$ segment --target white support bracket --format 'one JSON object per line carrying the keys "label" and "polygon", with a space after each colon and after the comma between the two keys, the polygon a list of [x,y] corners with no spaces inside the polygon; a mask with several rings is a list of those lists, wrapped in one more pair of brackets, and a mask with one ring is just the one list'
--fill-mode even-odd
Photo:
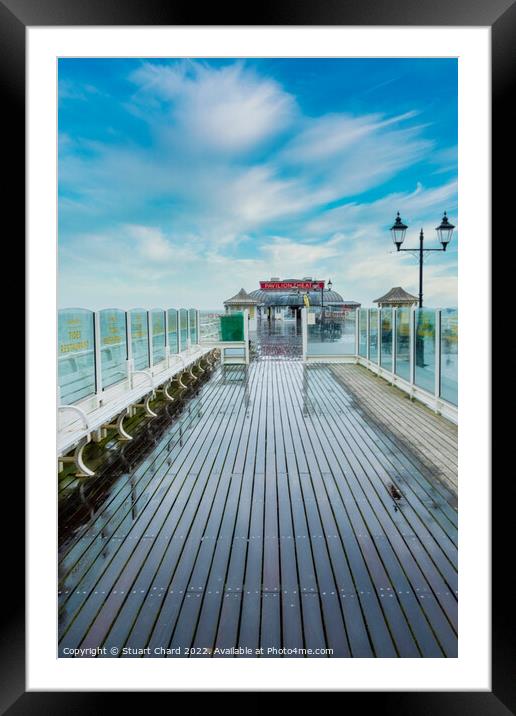
{"label": "white support bracket", "polygon": [[193,382],[197,381],[198,380],[198,376],[196,376],[193,372],[193,364],[191,364],[187,372],[191,377]]}
{"label": "white support bracket", "polygon": [[183,372],[176,374],[176,376],[174,376],[174,380],[176,380],[177,381],[179,385],[181,390],[186,390],[188,389],[188,385],[186,385],[182,382],[182,378]]}
{"label": "white support bracket", "polygon": [[166,401],[173,402],[175,399],[168,391],[171,385],[172,381],[173,380],[169,380],[156,392],[158,392],[162,393]]}
{"label": "white support bracket", "polygon": [[66,410],[74,412],[80,416],[83,421],[84,427],[89,430],[89,423],[88,418],[86,413],[83,409],[78,407],[74,405],[58,405],[58,411],[66,411]]}
{"label": "white support bracket", "polygon": [[157,415],[150,407],[150,402],[154,395],[154,391],[147,394],[147,395],[142,403],[137,403],[133,404],[133,408],[143,407],[147,415],[151,417],[157,417]]}
{"label": "white support bracket", "polygon": [[124,409],[118,416],[115,423],[110,423],[102,425],[103,429],[116,429],[118,433],[120,441],[129,441],[133,439],[133,437],[127,433],[123,425],[123,421],[128,415],[128,409]]}
{"label": "white support bracket", "polygon": [[84,448],[89,442],[89,436],[81,439],[75,448],[73,456],[60,456],[59,461],[60,465],[66,463],[74,463],[77,469],[76,474],[77,477],[91,477],[96,473],[86,466],[84,462],[83,452]]}

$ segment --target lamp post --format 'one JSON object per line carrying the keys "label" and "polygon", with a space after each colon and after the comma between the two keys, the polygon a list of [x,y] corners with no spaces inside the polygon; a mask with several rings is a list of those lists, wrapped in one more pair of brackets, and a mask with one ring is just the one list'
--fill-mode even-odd
{"label": "lamp post", "polygon": [[419,238],[419,248],[401,248],[408,226],[404,224],[398,212],[394,223],[390,230],[394,244],[395,244],[398,252],[402,251],[415,252],[419,252],[419,307],[423,307],[423,256],[425,252],[431,252],[446,251],[447,246],[451,239],[455,226],[449,222],[447,215],[445,210],[440,224],[436,229],[442,248],[424,248],[424,235],[422,227]]}

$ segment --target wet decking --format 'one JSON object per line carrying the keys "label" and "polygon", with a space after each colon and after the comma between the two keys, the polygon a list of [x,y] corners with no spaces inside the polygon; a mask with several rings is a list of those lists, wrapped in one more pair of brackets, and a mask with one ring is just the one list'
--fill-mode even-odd
{"label": "wet decking", "polygon": [[248,649],[247,655],[278,656],[268,649],[289,649],[288,656],[311,656],[356,657],[451,657],[457,655],[457,510],[451,477],[456,471],[456,427],[413,403],[359,366],[304,365],[297,360],[255,360],[248,369],[235,366],[220,367],[181,413],[169,418],[133,467],[112,478],[102,472],[72,497],[61,500],[59,574],[59,654],[66,655],[66,649],[104,647],[109,657],[111,648],[136,650],[129,655],[157,656],[155,647],[181,649],[169,655],[186,656],[186,648],[199,648],[198,656],[233,656],[235,648]]}

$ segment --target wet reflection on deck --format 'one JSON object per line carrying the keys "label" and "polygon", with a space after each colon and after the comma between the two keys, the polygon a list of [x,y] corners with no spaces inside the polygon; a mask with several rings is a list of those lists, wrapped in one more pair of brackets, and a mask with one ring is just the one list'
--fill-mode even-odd
{"label": "wet reflection on deck", "polygon": [[[443,478],[456,467],[456,428],[421,406],[413,405],[359,366],[304,365],[296,359],[271,360],[270,345],[296,346],[295,328],[284,324],[279,332],[269,331],[263,355],[247,369],[236,365],[218,369],[179,415],[169,416],[137,455],[111,473],[102,473],[62,497],[60,508],[59,602],[60,655],[73,648],[132,648],[132,655],[157,656],[156,647],[180,649],[169,656],[185,656],[186,647],[207,649],[198,656],[225,655],[216,648],[263,648],[266,657],[268,648],[333,649],[332,656],[429,657],[457,655],[457,516],[455,496]],[[397,400],[404,421],[402,430],[388,426]]]}
{"label": "wet reflection on deck", "polygon": [[300,321],[269,320],[265,319],[258,321],[257,330],[250,333],[251,347],[254,358],[258,360],[301,360],[302,356],[302,338]]}

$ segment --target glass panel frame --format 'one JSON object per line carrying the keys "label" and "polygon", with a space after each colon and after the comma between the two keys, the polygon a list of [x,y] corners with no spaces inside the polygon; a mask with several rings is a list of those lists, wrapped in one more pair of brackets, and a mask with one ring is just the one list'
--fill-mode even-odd
{"label": "glass panel frame", "polygon": [[356,355],[356,333],[357,309],[347,310],[342,311],[329,309],[325,307],[323,312],[320,307],[308,307],[307,312],[307,341],[306,352],[307,356],[320,355],[336,355],[341,356]]}
{"label": "glass panel frame", "polygon": [[179,351],[179,344],[178,321],[178,310],[170,307],[167,311],[168,327],[167,341],[169,349],[169,354],[177,354]]}
{"label": "glass panel frame", "polygon": [[148,324],[147,310],[143,309],[131,309],[128,313],[128,320],[130,321],[131,333],[131,352],[134,370],[143,370],[148,369],[150,365],[149,354]]}
{"label": "glass panel frame", "polygon": [[440,310],[440,372],[439,393],[440,397],[455,406],[458,406],[458,310],[454,308]]}
{"label": "glass panel frame", "polygon": [[414,382],[416,386],[434,395],[435,391],[436,355],[435,347],[436,337],[436,309],[418,308],[414,312]]}
{"label": "glass panel frame", "polygon": [[127,320],[125,311],[118,309],[103,309],[98,312],[99,320],[100,351],[101,361],[101,389],[103,390],[122,381],[127,378]]}
{"label": "glass panel frame", "polygon": [[189,308],[189,331],[190,341],[191,345],[195,345],[199,343],[197,332],[198,334],[197,323],[197,311],[193,308]]}
{"label": "glass panel frame", "polygon": [[60,402],[64,405],[70,405],[96,393],[95,350],[94,313],[87,309],[72,308],[58,310],[58,383],[60,391]]}
{"label": "glass panel frame", "polygon": [[180,352],[186,350],[188,346],[188,313],[187,309],[179,308],[179,348]]}
{"label": "glass panel frame", "polygon": [[378,308],[371,308],[369,311],[369,360],[375,363],[379,362],[378,361]]}
{"label": "glass panel frame", "polygon": [[221,340],[220,318],[223,313],[216,313],[212,311],[201,311],[199,315],[199,324],[200,342],[213,342]]}
{"label": "glass panel frame", "polygon": [[367,357],[368,339],[367,322],[368,318],[367,311],[368,310],[360,308],[359,311],[359,329],[358,350],[358,354],[363,357]]}
{"label": "glass panel frame", "polygon": [[149,313],[152,329],[152,358],[153,366],[163,362],[165,359],[165,310],[160,308],[154,308]]}
{"label": "glass panel frame", "polygon": [[395,339],[396,343],[395,350],[395,374],[410,383],[410,356],[411,313],[411,309],[407,307],[399,307],[396,311],[396,334]]}
{"label": "glass panel frame", "polygon": [[393,366],[393,332],[394,312],[391,307],[384,307],[380,308],[381,348],[380,367],[392,372]]}

